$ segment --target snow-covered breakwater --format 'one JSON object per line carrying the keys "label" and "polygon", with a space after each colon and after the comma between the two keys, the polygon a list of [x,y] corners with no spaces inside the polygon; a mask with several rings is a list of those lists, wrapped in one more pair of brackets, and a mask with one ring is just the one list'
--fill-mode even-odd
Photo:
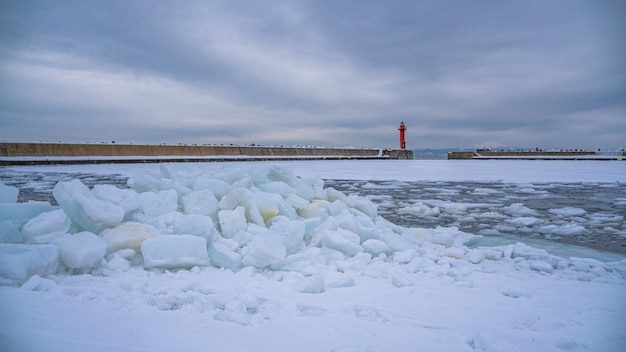
{"label": "snow-covered breakwater", "polygon": [[151,145],[104,143],[100,144],[46,143],[22,143],[0,142],[0,165],[79,164],[120,163],[132,163],[143,162],[156,163],[177,161],[182,162],[232,161],[305,160],[378,159],[413,159],[413,153],[409,150],[396,150],[369,148],[357,148],[347,147],[343,148],[327,147],[235,145]]}
{"label": "snow-covered breakwater", "polygon": [[[508,350],[538,348],[546,350],[580,349],[617,350],[624,341],[616,331],[623,325],[624,309],[617,299],[626,282],[626,261],[607,263],[587,258],[562,258],[523,244],[485,247],[469,246],[477,237],[453,227],[420,228],[399,226],[382,218],[374,202],[327,187],[319,177],[311,175],[297,177],[288,167],[228,168],[209,174],[192,165],[163,164],[158,172],[143,172],[129,178],[128,189],[100,183],[90,189],[77,179],[59,182],[52,191],[58,207],[46,202],[16,203],[17,190],[8,186],[2,189],[2,236],[0,273],[4,287],[0,287],[0,314],[21,317],[1,328],[19,346],[60,347],[80,350],[88,346],[105,351],[112,340],[127,350],[166,348],[180,343],[193,349],[210,342],[221,349],[270,347],[275,350],[290,350],[296,344],[304,350],[413,350],[416,346],[436,350]],[[178,330],[174,336],[185,336],[184,341],[169,342],[148,333],[170,319],[199,334]],[[88,336],[83,321],[96,319],[108,325],[107,333],[76,341],[67,338],[68,331]],[[147,307],[171,313],[158,316],[143,310]],[[73,319],[57,319],[69,306]],[[55,316],[31,317],[30,309]],[[125,329],[139,325],[146,329],[134,329],[132,339]],[[30,330],[32,339],[25,339],[19,328]],[[56,304],[42,307],[42,302],[51,301]],[[240,334],[253,337],[241,340]]]}

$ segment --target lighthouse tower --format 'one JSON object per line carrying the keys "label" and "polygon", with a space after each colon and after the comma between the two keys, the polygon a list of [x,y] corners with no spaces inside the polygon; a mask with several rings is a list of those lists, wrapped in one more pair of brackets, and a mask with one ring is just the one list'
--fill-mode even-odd
{"label": "lighthouse tower", "polygon": [[405,133],[406,129],[407,129],[404,123],[405,122],[401,122],[400,126],[398,130],[400,131],[400,149],[404,150],[405,148],[406,150]]}

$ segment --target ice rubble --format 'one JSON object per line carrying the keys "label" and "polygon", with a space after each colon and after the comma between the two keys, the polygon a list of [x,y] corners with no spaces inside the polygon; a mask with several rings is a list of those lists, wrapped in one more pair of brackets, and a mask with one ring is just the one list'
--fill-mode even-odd
{"label": "ice rubble", "polygon": [[[0,186],[0,206],[13,216],[0,216],[1,264],[0,275],[3,283],[21,284],[34,275],[46,276],[55,273],[83,273],[99,268],[124,271],[133,266],[153,270],[212,266],[238,271],[246,267],[262,270],[294,272],[304,276],[294,288],[300,292],[323,292],[326,285],[337,287],[354,284],[349,277],[338,278],[326,272],[326,279],[319,268],[330,265],[337,272],[356,270],[367,273],[371,263],[405,264],[408,273],[439,265],[451,265],[455,259],[474,264],[506,258],[526,261],[525,268],[547,274],[558,268],[581,269],[576,265],[520,244],[506,247],[470,248],[465,246],[476,236],[459,231],[456,227],[425,229],[396,226],[379,216],[375,204],[364,198],[346,195],[332,188],[326,188],[320,177],[297,177],[291,169],[272,165],[254,169],[227,168],[212,175],[203,174],[193,165],[162,164],[159,173],[147,172],[135,175],[128,180],[128,190],[108,185],[97,185],[91,190],[78,180],[59,182],[52,192],[60,207],[54,207],[48,203],[17,203],[17,189],[4,185]],[[531,210],[515,203],[505,211],[521,216],[513,222],[513,226],[539,225],[539,221]],[[424,216],[438,215],[439,208],[417,203],[412,210]],[[394,285],[407,285],[407,280],[393,274]],[[578,209],[563,209],[563,215],[579,214]]]}

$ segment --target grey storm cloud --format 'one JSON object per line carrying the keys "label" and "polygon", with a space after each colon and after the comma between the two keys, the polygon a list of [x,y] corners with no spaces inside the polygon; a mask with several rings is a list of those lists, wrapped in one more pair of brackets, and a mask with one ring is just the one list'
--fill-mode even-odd
{"label": "grey storm cloud", "polygon": [[2,1],[0,10],[0,139],[15,141],[117,141],[143,143],[241,143],[379,147],[396,146],[399,121],[407,123],[408,145],[413,148],[438,148],[496,142],[502,144],[550,148],[622,148],[626,143],[626,46],[624,42],[626,6],[619,0],[494,2],[488,1],[125,1]]}

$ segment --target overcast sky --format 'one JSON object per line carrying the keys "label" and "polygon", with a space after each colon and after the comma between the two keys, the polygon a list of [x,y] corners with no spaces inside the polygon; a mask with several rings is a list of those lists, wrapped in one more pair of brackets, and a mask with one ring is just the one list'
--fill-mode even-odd
{"label": "overcast sky", "polygon": [[296,0],[247,1],[83,1],[0,1],[0,140],[13,141],[222,144],[303,145],[372,147],[398,147],[398,123],[407,123],[407,148],[478,147],[485,143],[524,147],[612,149],[626,147],[626,2],[622,0],[427,1],[413,0],[300,1]]}

